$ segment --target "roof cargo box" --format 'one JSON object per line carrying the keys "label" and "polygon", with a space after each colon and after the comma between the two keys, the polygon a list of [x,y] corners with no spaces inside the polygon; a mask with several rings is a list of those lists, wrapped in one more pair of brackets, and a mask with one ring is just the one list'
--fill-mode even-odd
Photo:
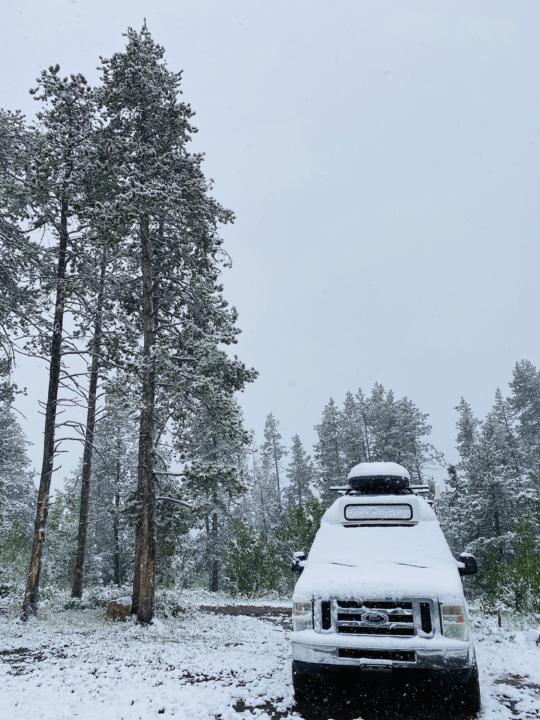
{"label": "roof cargo box", "polygon": [[406,469],[396,463],[373,462],[375,463],[361,463],[352,468],[349,474],[348,479],[349,485],[351,489],[358,493],[367,494],[406,494],[410,493],[410,476]]}

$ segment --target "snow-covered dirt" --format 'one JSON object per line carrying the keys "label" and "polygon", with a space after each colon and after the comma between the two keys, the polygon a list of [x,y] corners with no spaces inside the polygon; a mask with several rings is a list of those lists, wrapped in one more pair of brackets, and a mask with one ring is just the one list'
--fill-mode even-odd
{"label": "snow-covered dirt", "polygon": [[[44,608],[38,621],[23,624],[13,619],[0,618],[0,720],[65,720],[75,718],[86,720],[129,720],[167,718],[226,720],[300,718],[294,707],[290,676],[289,621],[285,607],[265,607],[263,602],[253,606],[246,601],[231,607],[218,606],[188,609],[183,615],[159,620],[147,629],[134,624],[105,621],[103,609],[67,610]],[[475,618],[479,663],[482,675],[483,719],[540,718],[540,649],[526,630],[499,630],[493,620]],[[368,695],[344,706],[330,704],[313,710],[312,718],[383,718],[459,717],[448,710],[446,714],[436,698],[427,699],[423,706],[402,707],[397,696]]]}

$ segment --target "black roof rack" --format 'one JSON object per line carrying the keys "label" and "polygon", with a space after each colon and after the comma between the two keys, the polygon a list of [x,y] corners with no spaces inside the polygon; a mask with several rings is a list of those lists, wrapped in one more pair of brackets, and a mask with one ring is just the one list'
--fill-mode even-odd
{"label": "black roof rack", "polygon": [[[392,492],[387,490],[382,494],[410,494],[427,495],[431,493],[431,489],[429,485],[424,484],[422,485],[409,485],[409,487]],[[375,491],[366,492],[366,491],[351,487],[349,484],[345,486],[331,486],[330,490],[338,493],[342,495],[356,495],[379,494],[379,492]]]}

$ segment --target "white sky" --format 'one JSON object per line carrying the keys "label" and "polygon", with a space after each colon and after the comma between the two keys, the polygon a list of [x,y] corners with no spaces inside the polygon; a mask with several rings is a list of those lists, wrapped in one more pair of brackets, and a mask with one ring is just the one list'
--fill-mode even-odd
{"label": "white sky", "polygon": [[[170,69],[184,68],[184,94],[197,113],[197,148],[207,152],[207,172],[216,180],[216,197],[237,212],[237,223],[225,233],[235,267],[226,277],[227,296],[240,310],[240,356],[260,370],[260,378],[242,398],[248,424],[260,434],[266,412],[273,411],[281,422],[284,438],[298,431],[310,446],[322,407],[331,395],[341,402],[347,389],[367,388],[377,380],[408,396],[432,417],[434,443],[452,459],[456,403],[462,393],[481,414],[488,409],[497,385],[506,386],[515,361],[525,356],[540,364],[538,261],[540,146],[539,3],[372,0],[190,0],[130,1],[0,0],[0,70],[3,107],[34,111],[28,91],[42,67],[59,62],[66,72],[82,72],[95,81],[98,55],[108,56],[123,46],[122,33],[128,25],[140,26],[144,16],[157,40],[166,46]],[[40,454],[41,426],[32,416],[46,389],[44,373],[29,363],[21,363],[18,380],[29,387],[29,397],[21,402],[37,466]]]}

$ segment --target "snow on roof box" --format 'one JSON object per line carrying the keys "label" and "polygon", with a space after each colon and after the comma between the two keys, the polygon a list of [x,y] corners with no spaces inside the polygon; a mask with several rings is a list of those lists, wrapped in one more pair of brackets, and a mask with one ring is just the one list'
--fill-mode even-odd
{"label": "snow on roof box", "polygon": [[403,477],[410,480],[410,476],[407,470],[402,466],[393,462],[363,462],[354,466],[349,472],[348,479],[360,477],[390,476],[397,477]]}
{"label": "snow on roof box", "polygon": [[390,462],[377,462],[369,463],[365,462],[354,466],[349,473],[348,478],[350,487],[354,490],[368,494],[377,493],[387,493],[404,492],[408,491],[410,480],[409,472],[402,466],[396,463]]}

